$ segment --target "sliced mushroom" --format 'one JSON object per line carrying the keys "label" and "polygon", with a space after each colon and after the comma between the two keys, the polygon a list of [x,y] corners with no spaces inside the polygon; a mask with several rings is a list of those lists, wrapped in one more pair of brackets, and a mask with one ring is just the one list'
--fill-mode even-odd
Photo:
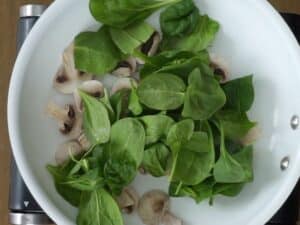
{"label": "sliced mushroom", "polygon": [[88,94],[94,97],[95,97],[99,98],[103,96],[104,92],[104,87],[102,83],[100,81],[96,80],[89,80],[84,82],[74,91],[73,96],[74,94],[75,103],[76,107],[79,112],[82,112],[83,107],[81,98],[79,94],[78,89],[79,89]]}
{"label": "sliced mushroom", "polygon": [[182,225],[182,220],[178,218],[168,211],[167,211],[163,217],[161,223],[161,225]]}
{"label": "sliced mushroom", "polygon": [[133,187],[127,187],[125,188],[124,188],[120,196],[117,197],[117,202],[121,210],[125,213],[130,214],[137,208],[139,199],[138,193],[136,191]]}
{"label": "sliced mushroom", "polygon": [[149,225],[159,225],[161,222],[166,212],[168,211],[169,207],[169,197],[165,192],[158,190],[153,190],[148,192],[143,195],[139,202],[138,211],[138,213],[140,217],[144,224]]}
{"label": "sliced mushroom", "polygon": [[[161,40],[160,34],[156,31],[151,35],[151,36],[140,48],[141,52],[147,56],[153,56],[157,51],[159,47]],[[144,61],[142,59],[138,58],[137,57],[137,62],[140,64],[144,64]]]}
{"label": "sliced mushroom", "polygon": [[218,76],[220,76],[220,83],[225,83],[227,80],[228,82],[229,74],[228,66],[224,59],[219,56],[218,56],[214,54],[210,54],[210,61],[211,59],[210,67],[214,70],[214,74]]}
{"label": "sliced mushroom", "polygon": [[63,54],[63,65],[60,66],[55,76],[54,81],[54,88],[61,92],[65,94],[71,94],[75,90],[79,83],[88,80],[92,79],[92,75],[81,71],[79,71],[75,68],[74,55],[74,46],[73,42],[70,46],[66,48]]}
{"label": "sliced mushroom", "polygon": [[59,129],[61,133],[72,139],[74,139],[79,136],[82,130],[82,116],[77,110],[76,111],[74,106],[69,104],[62,108],[53,102],[49,102],[49,103],[46,110],[47,114],[51,116],[58,121],[59,125]]}
{"label": "sliced mushroom", "polygon": [[137,60],[133,57],[129,57],[129,58],[125,60],[120,62],[117,66],[116,68],[112,73],[112,74],[117,76],[126,77],[130,76],[136,72],[137,66]]}
{"label": "sliced mushroom", "polygon": [[82,132],[81,134],[77,139],[78,142],[83,149],[87,150],[91,147],[91,143],[90,142],[84,133]]}
{"label": "sliced mushroom", "polygon": [[240,138],[240,143],[244,146],[246,146],[254,143],[262,134],[262,133],[261,129],[257,126],[256,126],[249,130],[249,131],[241,140]]}
{"label": "sliced mushroom", "polygon": [[71,155],[75,156],[80,154],[84,152],[83,148],[82,148],[78,142],[74,141],[70,141],[65,143],[64,143],[59,146],[55,154],[55,160],[58,165],[62,165],[64,163],[68,160],[70,159],[70,155]]}
{"label": "sliced mushroom", "polygon": [[132,87],[133,84],[136,88],[137,84],[136,81],[130,78],[121,78],[117,80],[113,85],[111,91],[111,95],[121,90],[125,89],[130,90]]}

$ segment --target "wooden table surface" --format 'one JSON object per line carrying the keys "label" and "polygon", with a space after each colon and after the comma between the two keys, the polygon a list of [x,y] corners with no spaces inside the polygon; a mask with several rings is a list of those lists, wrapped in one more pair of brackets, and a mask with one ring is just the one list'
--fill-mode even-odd
{"label": "wooden table surface", "polygon": [[[6,112],[7,93],[10,75],[15,57],[16,41],[16,25],[18,17],[18,10],[20,5],[28,3],[40,3],[49,4],[52,0],[0,0],[0,14],[2,17],[1,22],[0,49],[0,110],[1,108],[0,117],[0,187],[0,225],[8,225],[8,198],[9,176],[10,148],[7,131]],[[279,10],[291,12],[300,13],[300,0],[270,0]]]}

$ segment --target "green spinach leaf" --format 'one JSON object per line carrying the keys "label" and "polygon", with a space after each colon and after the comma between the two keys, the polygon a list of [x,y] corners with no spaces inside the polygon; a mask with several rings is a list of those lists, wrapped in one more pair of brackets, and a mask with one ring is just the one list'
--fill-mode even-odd
{"label": "green spinach leaf", "polygon": [[119,158],[108,159],[105,165],[104,170],[104,175],[106,184],[113,195],[116,196],[120,195],[124,187],[128,186],[133,180],[135,177],[137,173],[136,162],[127,156],[128,157],[124,157],[120,156]]}
{"label": "green spinach leaf", "polygon": [[141,117],[140,119],[143,124],[145,128],[146,136],[146,145],[152,144],[155,143],[160,140],[165,140],[171,127],[175,122],[174,121],[171,117],[164,115],[159,115],[149,115]]}
{"label": "green spinach leaf", "polygon": [[170,152],[168,148],[163,144],[161,143],[157,143],[146,149],[144,153],[144,157],[143,159],[142,166],[146,171],[152,175],[152,176],[157,177],[165,176],[166,174],[168,164],[170,156]]}
{"label": "green spinach leaf", "polygon": [[210,61],[209,56],[207,51],[203,50],[203,51],[195,53],[191,52],[181,51],[165,51],[155,56],[148,58],[148,61],[140,71],[140,76],[143,78],[154,73],[169,73],[177,75],[181,77],[182,79],[187,80],[188,76],[193,70],[193,69],[198,67],[199,65],[203,63],[208,65]]}
{"label": "green spinach leaf", "polygon": [[173,125],[170,129],[168,133],[166,143],[171,149],[173,156],[173,158],[176,158],[176,156],[180,150],[182,146],[182,144],[188,142],[186,141],[190,140],[193,135],[194,129],[194,121],[190,119],[185,119],[187,120],[183,120]]}
{"label": "green spinach leaf", "polygon": [[195,120],[205,120],[209,118],[216,112],[221,108],[222,108],[226,101],[226,97],[218,82],[212,76],[202,73],[199,69],[195,69],[189,76],[189,84],[185,98],[184,103],[184,107],[182,113],[183,117],[191,118]]}
{"label": "green spinach leaf", "polygon": [[104,26],[97,32],[83,32],[76,36],[75,40],[74,55],[75,65],[78,70],[97,75],[104,75],[109,72],[111,72],[124,57],[111,39],[109,32],[108,27]]}
{"label": "green spinach leaf", "polygon": [[145,22],[138,22],[140,23],[133,24],[128,27],[121,29],[111,27],[110,30],[110,34],[112,38],[112,39],[118,48],[125,54],[133,54],[134,50],[148,40],[154,32],[154,28]]}
{"label": "green spinach leaf", "polygon": [[219,128],[221,136],[220,137],[220,156],[216,163],[214,167],[214,171],[213,172],[216,182],[221,183],[242,183],[248,180],[247,173],[244,169],[243,166],[228,153],[225,146],[225,138],[224,134],[223,125],[221,121],[217,121],[219,122],[215,122],[216,126]]}
{"label": "green spinach leaf", "polygon": [[213,188],[213,195],[218,195],[218,194],[230,197],[234,197],[238,195],[242,190],[245,184],[246,183],[217,183]]}
{"label": "green spinach leaf", "polygon": [[214,193],[213,194],[213,189],[215,182],[213,179],[209,178],[204,181],[196,185],[191,186],[185,185],[183,185],[179,182],[172,182],[169,187],[169,195],[173,197],[189,197],[193,198],[196,202],[197,203],[199,203],[204,200],[212,197]]}
{"label": "green spinach leaf", "polygon": [[83,121],[84,130],[89,140],[92,144],[98,144],[105,143],[109,140],[110,136],[110,130],[111,128],[109,116],[106,108],[104,104],[100,101],[99,101],[95,98],[88,95],[83,92],[79,92],[81,97],[84,104]]}
{"label": "green spinach leaf", "polygon": [[166,37],[163,41],[162,46],[163,50],[171,50],[173,49],[185,51],[189,51],[196,52],[201,51],[207,48],[214,40],[217,33],[219,29],[219,24],[215,21],[210,18],[206,15],[200,17],[197,25],[192,33],[186,36],[182,37]]}
{"label": "green spinach leaf", "polygon": [[130,159],[135,163],[135,167],[138,168],[143,160],[144,147],[145,143],[145,131],[141,123],[137,119],[131,118],[126,118],[120,120],[113,124],[111,130],[111,134],[110,141],[105,149],[105,154],[107,158],[113,160],[111,161]]}
{"label": "green spinach leaf", "polygon": [[160,18],[160,23],[163,34],[167,36],[179,36],[181,37],[186,35],[192,32],[195,28],[197,26],[200,15],[199,14],[199,10],[195,5],[192,0],[184,0],[168,7],[166,10],[161,13]]}
{"label": "green spinach leaf", "polygon": [[52,176],[54,181],[55,187],[57,191],[67,202],[76,207],[79,206],[80,199],[81,195],[81,191],[69,186],[62,184],[66,179],[70,171],[74,166],[76,164],[72,161],[69,161],[66,165],[62,166],[55,166],[49,165],[48,164],[47,169]]}
{"label": "green spinach leaf", "polygon": [[242,113],[248,111],[251,107],[253,103],[254,99],[254,89],[252,79],[253,81],[253,75],[249,75],[244,77],[233,80],[227,82],[223,85],[223,89],[226,95],[227,99],[227,101],[225,107]]}
{"label": "green spinach leaf", "polygon": [[187,185],[194,185],[198,184],[204,180],[211,175],[211,171],[214,165],[215,160],[215,156],[213,140],[212,134],[208,123],[206,123],[207,129],[210,133],[202,132],[203,131],[194,132],[192,136],[188,141],[183,143],[177,155],[173,161],[172,172],[171,170],[170,181],[177,181]]}
{"label": "green spinach leaf", "polygon": [[137,92],[137,88],[132,85],[132,88],[130,92],[129,99],[128,108],[132,113],[134,116],[138,116],[138,115],[142,114],[143,110],[143,107],[140,102],[139,99]]}
{"label": "green spinach leaf", "polygon": [[232,140],[238,140],[243,137],[248,133],[250,129],[256,126],[256,123],[249,120],[247,114],[245,113],[240,113],[236,111],[228,110],[222,110],[217,113],[216,116],[220,121],[222,121],[224,132],[226,137]]}
{"label": "green spinach leaf", "polygon": [[117,204],[110,194],[104,189],[98,189],[100,190],[89,192],[83,192],[80,203],[79,210],[77,218],[77,224],[80,225],[123,225],[123,221],[121,213]]}
{"label": "green spinach leaf", "polygon": [[120,119],[128,116],[130,112],[128,108],[129,104],[129,102],[130,90],[123,89],[115,93],[110,97],[110,101],[115,114],[116,121]]}
{"label": "green spinach leaf", "polygon": [[137,89],[137,93],[141,103],[145,105],[150,108],[158,110],[170,110],[178,108],[182,105],[184,100],[185,92],[186,87],[183,81],[178,77],[174,75],[170,74],[160,73],[150,75],[142,80]]}
{"label": "green spinach leaf", "polygon": [[120,28],[124,28],[128,26],[137,22],[143,21],[153,13],[160,8],[180,1],[181,0],[146,0],[148,1],[140,0],[90,0],[90,10],[95,19],[104,24],[114,27]]}

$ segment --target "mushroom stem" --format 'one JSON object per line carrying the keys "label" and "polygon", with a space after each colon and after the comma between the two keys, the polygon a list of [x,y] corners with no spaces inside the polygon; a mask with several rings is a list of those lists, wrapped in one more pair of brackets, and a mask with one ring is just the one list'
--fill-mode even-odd
{"label": "mushroom stem", "polygon": [[121,195],[116,198],[118,204],[121,210],[125,213],[129,214],[131,213],[137,208],[138,204],[139,198],[138,194],[134,188],[129,186],[130,187],[125,187],[122,192]]}
{"label": "mushroom stem", "polygon": [[[67,104],[66,108],[62,108],[55,103],[53,102],[49,102],[47,106],[47,111],[46,109],[47,114],[59,121],[70,121],[70,115],[72,110],[69,104],[68,106]],[[73,113],[75,113],[74,111]]]}
{"label": "mushroom stem", "polygon": [[74,141],[70,141],[65,143],[64,143],[59,146],[55,154],[55,159],[57,164],[60,165],[64,164],[64,163],[70,159],[70,155],[71,155],[75,156],[80,154],[84,152],[83,148],[80,146],[78,142]]}

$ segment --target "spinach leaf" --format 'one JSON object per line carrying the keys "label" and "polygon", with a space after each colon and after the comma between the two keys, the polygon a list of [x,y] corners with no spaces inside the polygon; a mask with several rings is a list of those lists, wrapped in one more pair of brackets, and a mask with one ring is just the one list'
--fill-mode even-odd
{"label": "spinach leaf", "polygon": [[110,101],[109,92],[108,94],[107,89],[104,89],[104,95],[101,99],[100,97],[100,100],[105,106],[108,112],[111,123],[113,123],[115,120],[116,115],[115,114],[114,109],[113,109],[111,104]]}
{"label": "spinach leaf", "polygon": [[182,144],[188,142],[186,141],[190,140],[193,135],[194,128],[194,124],[193,120],[189,119],[185,119],[187,120],[183,120],[173,125],[170,129],[168,133],[166,143],[171,149],[173,156],[173,158],[176,158],[176,156],[180,150],[182,146]]}
{"label": "spinach leaf", "polygon": [[110,141],[105,149],[105,154],[107,158],[113,161],[118,160],[122,161],[126,159],[131,159],[134,163],[136,168],[139,167],[143,159],[144,148],[145,142],[145,131],[141,123],[137,119],[131,118],[126,118],[120,120],[113,124],[111,130],[111,134]]}
{"label": "spinach leaf", "polygon": [[146,0],[148,1],[140,0],[90,0],[90,10],[95,19],[104,24],[114,27],[120,28],[124,28],[130,25],[144,20],[157,10],[162,7],[163,7],[177,2],[181,0]]}
{"label": "spinach leaf", "polygon": [[250,182],[252,181],[254,176],[253,173],[253,146],[246,146],[238,152],[232,155],[233,158],[242,165],[243,168],[246,176],[246,178],[245,182]]}
{"label": "spinach leaf", "polygon": [[181,51],[165,51],[155,56],[148,58],[148,61],[140,71],[140,76],[143,78],[154,73],[169,73],[177,75],[181,77],[182,79],[187,80],[187,75],[191,73],[193,69],[197,67],[203,63],[208,65],[210,61],[209,56],[207,51],[203,50],[203,51],[195,53],[191,52]]}
{"label": "spinach leaf", "polygon": [[226,137],[232,140],[237,140],[243,137],[248,133],[250,129],[257,125],[255,124],[257,123],[249,121],[247,114],[245,113],[240,113],[236,111],[228,110],[222,110],[224,111],[219,111],[216,115],[217,118],[221,121],[222,121],[224,132]]}
{"label": "spinach leaf", "polygon": [[214,147],[212,139],[212,134],[208,126],[210,133],[202,132],[194,132],[191,138],[181,146],[180,150],[177,155],[173,161],[172,172],[171,170],[170,180],[180,182],[187,185],[194,185],[198,184],[204,180],[211,175],[211,171],[214,165],[215,155],[214,151]]}
{"label": "spinach leaf", "polygon": [[140,120],[143,124],[145,128],[146,136],[146,145],[155,143],[160,140],[165,140],[169,131],[171,127],[175,122],[172,118],[165,115],[148,115],[140,118]]}
{"label": "spinach leaf", "polygon": [[97,75],[104,75],[109,72],[113,70],[117,65],[124,57],[111,39],[109,32],[108,27],[104,26],[97,32],[84,32],[77,35],[75,39],[74,54],[75,65],[78,70]]}
{"label": "spinach leaf", "polygon": [[108,159],[105,165],[104,170],[104,175],[106,184],[108,187],[111,193],[115,196],[119,196],[121,193],[124,187],[129,185],[133,180],[135,177],[137,173],[136,162],[129,157],[124,157],[120,156],[119,158]]}
{"label": "spinach leaf", "polygon": [[223,89],[226,95],[227,99],[227,101],[225,107],[242,113],[248,111],[251,107],[253,103],[254,99],[254,89],[252,79],[253,81],[253,75],[249,75],[244,77],[233,80],[227,82],[223,85]]}
{"label": "spinach leaf", "polygon": [[178,108],[183,104],[185,92],[185,85],[183,81],[178,77],[174,75],[170,74],[160,73],[150,75],[142,80],[137,89],[137,93],[141,103],[145,105],[150,108],[158,110],[170,110]]}
{"label": "spinach leaf", "polygon": [[111,27],[110,30],[110,34],[112,38],[112,39],[118,48],[125,54],[132,54],[137,47],[138,47],[144,43],[150,38],[154,31],[154,30],[155,29],[145,22],[138,22],[140,23],[133,24],[128,27],[121,29]]}
{"label": "spinach leaf", "polygon": [[49,165],[48,164],[47,169],[52,176],[54,181],[55,187],[57,191],[67,202],[76,207],[79,205],[81,195],[81,191],[69,186],[62,184],[66,179],[70,171],[74,166],[76,164],[72,161],[69,161],[66,165],[62,166],[55,166]]}
{"label": "spinach leaf", "polygon": [[184,102],[184,107],[182,112],[182,116],[185,117],[191,118],[195,120],[205,120],[209,118],[216,112],[221,108],[222,108],[226,101],[226,97],[218,82],[212,76],[202,73],[199,69],[195,69],[189,76],[189,86],[188,86]]}
{"label": "spinach leaf", "polygon": [[115,93],[110,97],[110,101],[113,109],[115,113],[115,119],[116,121],[129,115],[130,112],[128,108],[129,102],[130,90],[126,90],[124,89]]}
{"label": "spinach leaf", "polygon": [[214,195],[218,195],[218,194],[230,197],[234,197],[238,195],[242,190],[245,184],[246,183],[217,183],[213,188],[213,193]]}
{"label": "spinach leaf", "polygon": [[104,189],[98,189],[100,190],[89,192],[84,192],[81,199],[76,223],[79,225],[123,225],[123,221],[121,213],[117,204],[110,194]]}
{"label": "spinach leaf", "polygon": [[134,116],[138,116],[138,115],[142,114],[143,110],[143,108],[139,100],[139,98],[137,92],[137,88],[132,85],[132,89],[131,89],[129,97],[128,108],[132,113]]}
{"label": "spinach leaf", "polygon": [[204,181],[196,185],[191,186],[185,185],[183,185],[179,182],[172,182],[169,187],[169,195],[173,197],[189,197],[193,198],[196,202],[197,203],[199,203],[204,200],[212,197],[214,193],[213,194],[213,189],[215,182],[213,179],[209,178]]}
{"label": "spinach leaf", "polygon": [[214,171],[213,172],[216,182],[221,183],[242,183],[248,180],[247,173],[244,169],[242,165],[229,154],[226,149],[224,140],[225,138],[224,134],[223,125],[221,121],[217,121],[219,122],[215,122],[216,125],[220,131],[221,136],[220,137],[220,156],[216,163],[214,167]]}
{"label": "spinach leaf", "polygon": [[105,143],[109,140],[110,136],[110,131],[111,127],[108,113],[106,108],[104,104],[95,98],[88,95],[83,92],[79,92],[81,97],[84,104],[83,121],[84,131],[87,136],[89,140],[92,144],[98,144]]}
{"label": "spinach leaf", "polygon": [[195,5],[192,0],[184,0],[168,7],[166,10],[161,13],[160,17],[160,21],[161,29],[164,35],[169,36],[177,36],[181,37],[190,33],[194,30],[198,23],[199,17],[200,17],[199,12],[199,10]]}
{"label": "spinach leaf", "polygon": [[182,37],[167,37],[163,40],[162,47],[163,50],[173,50],[171,49],[179,50],[196,52],[201,51],[207,48],[213,41],[219,29],[219,24],[215,21],[210,18],[206,15],[200,17],[197,25],[192,33],[186,36]]}
{"label": "spinach leaf", "polygon": [[142,165],[143,168],[154,177],[158,177],[165,176],[169,160],[170,155],[170,151],[169,150],[164,144],[160,143],[157,143],[145,150]]}
{"label": "spinach leaf", "polygon": [[83,191],[91,191],[96,190],[104,185],[104,179],[102,175],[102,174],[98,168],[86,172],[88,173],[81,175],[77,175],[69,176],[60,184],[66,185],[78,190]]}

